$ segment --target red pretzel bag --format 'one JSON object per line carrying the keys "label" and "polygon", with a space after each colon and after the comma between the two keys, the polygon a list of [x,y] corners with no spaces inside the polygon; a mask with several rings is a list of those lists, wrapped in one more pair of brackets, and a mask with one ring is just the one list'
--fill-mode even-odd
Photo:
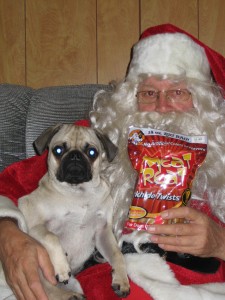
{"label": "red pretzel bag", "polygon": [[[128,152],[132,165],[138,172],[138,177],[131,206],[130,207],[128,217],[125,223],[125,229],[124,233],[134,230],[148,230],[148,224],[159,223],[159,216],[162,211],[170,208],[174,208],[186,205],[191,196],[191,187],[197,169],[203,162],[207,153],[207,136],[189,136],[148,128],[144,128],[130,127],[128,142]],[[183,222],[177,219],[170,221],[172,223]]]}

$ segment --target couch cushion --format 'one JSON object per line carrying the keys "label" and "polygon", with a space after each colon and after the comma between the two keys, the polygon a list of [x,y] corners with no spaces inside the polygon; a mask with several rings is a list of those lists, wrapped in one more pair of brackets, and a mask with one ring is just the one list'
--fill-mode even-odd
{"label": "couch cushion", "polygon": [[106,85],[90,84],[92,85],[65,86],[44,88],[36,90],[31,100],[27,116],[26,133],[26,153],[27,157],[33,156],[35,153],[33,147],[33,142],[40,134],[43,130],[58,123],[71,123],[78,120],[88,118],[88,113],[92,105],[93,97],[96,92],[101,89],[107,89],[110,87]]}
{"label": "couch cushion", "polygon": [[25,140],[26,122],[27,112],[30,101],[33,91],[33,89],[28,87],[16,85],[8,84],[0,84],[0,120],[1,124],[0,135],[0,171],[8,165],[14,162],[25,158]]}

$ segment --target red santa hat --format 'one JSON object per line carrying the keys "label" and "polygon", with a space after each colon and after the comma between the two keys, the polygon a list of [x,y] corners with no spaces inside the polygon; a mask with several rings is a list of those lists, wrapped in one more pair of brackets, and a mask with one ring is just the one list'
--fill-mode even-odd
{"label": "red santa hat", "polygon": [[176,75],[185,74],[187,77],[194,78],[205,81],[213,78],[225,91],[225,58],[221,55],[201,42],[190,34],[175,26],[170,24],[165,24],[149,28],[143,32],[137,44],[133,48],[133,53],[127,75],[127,80],[136,80],[137,76],[142,73],[151,74],[172,74]]}

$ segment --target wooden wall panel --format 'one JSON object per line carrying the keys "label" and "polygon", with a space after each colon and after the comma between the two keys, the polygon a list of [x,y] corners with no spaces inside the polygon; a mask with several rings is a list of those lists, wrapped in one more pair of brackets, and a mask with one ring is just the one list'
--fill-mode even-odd
{"label": "wooden wall panel", "polygon": [[0,0],[0,82],[4,83],[25,84],[25,35],[24,2],[26,0]]}
{"label": "wooden wall panel", "polygon": [[225,0],[199,0],[199,38],[205,43],[212,48],[220,53],[225,56]]}
{"label": "wooden wall panel", "polygon": [[173,0],[167,1],[169,0],[141,0],[141,31],[142,31],[151,26],[157,26],[155,25],[170,23],[183,29],[187,31],[197,37],[198,37],[198,9],[197,5],[199,0]]}
{"label": "wooden wall panel", "polygon": [[34,87],[39,87],[49,85],[59,85],[89,83],[96,82],[96,0],[26,0],[27,6],[27,76],[27,84]]}
{"label": "wooden wall panel", "polygon": [[124,78],[130,57],[131,46],[138,40],[139,34],[139,0],[98,0],[97,13],[97,28],[98,62],[98,83],[107,83],[112,80],[119,80]]}
{"label": "wooden wall panel", "polygon": [[24,84],[34,87],[42,87],[46,86],[91,83],[107,83],[114,79],[119,80],[124,78],[129,59],[132,45],[137,42],[141,32],[148,27],[164,23],[171,23],[189,32],[225,56],[224,26],[225,22],[225,0],[219,0],[0,0],[0,82]]}

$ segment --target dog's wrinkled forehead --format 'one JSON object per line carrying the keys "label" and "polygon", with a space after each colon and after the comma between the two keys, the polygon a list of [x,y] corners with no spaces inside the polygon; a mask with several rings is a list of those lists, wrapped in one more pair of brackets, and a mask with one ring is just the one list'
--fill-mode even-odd
{"label": "dog's wrinkled forehead", "polygon": [[[64,150],[61,154],[62,154],[66,151],[67,152],[74,149],[81,151],[83,151],[89,147],[94,147],[98,151],[104,150],[104,151],[109,162],[111,162],[115,157],[117,153],[117,148],[107,136],[101,132],[97,130],[92,129],[88,127],[77,126],[73,124],[58,124],[48,128],[35,140],[33,144],[36,151],[40,156],[46,148],[52,149],[56,146],[60,146],[61,145]],[[56,150],[56,152],[61,150]]]}
{"label": "dog's wrinkled forehead", "polygon": [[75,149],[82,150],[89,144],[94,146],[98,148],[100,147],[100,142],[96,135],[94,133],[90,128],[72,125],[63,125],[63,126],[59,131],[58,133],[54,135],[50,143],[50,147],[54,147],[54,145],[63,143],[67,148],[69,150]]}

